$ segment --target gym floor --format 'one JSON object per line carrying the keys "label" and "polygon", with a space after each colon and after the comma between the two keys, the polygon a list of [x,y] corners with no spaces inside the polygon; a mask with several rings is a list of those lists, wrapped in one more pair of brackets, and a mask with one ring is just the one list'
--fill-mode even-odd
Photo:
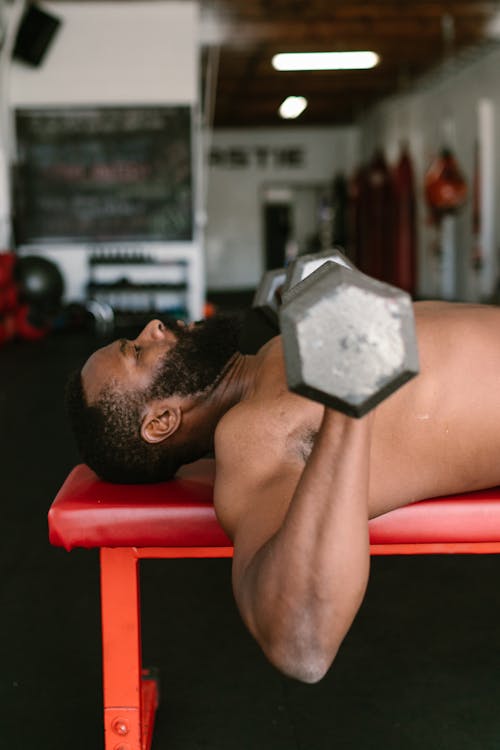
{"label": "gym floor", "polygon": [[[500,733],[500,663],[499,591],[500,559],[494,556],[460,557],[374,558],[368,594],[356,621],[327,677],[316,686],[301,685],[282,676],[267,663],[239,620],[230,591],[230,561],[146,561],[142,564],[144,663],[160,669],[162,693],[153,747],[168,750],[280,750],[375,749],[394,750],[498,750]],[[102,748],[99,618],[98,560],[96,551],[65,551],[48,546],[46,512],[66,474],[78,459],[63,413],[62,392],[66,376],[96,344],[89,336],[60,334],[36,344],[14,344],[0,350],[0,422],[2,525],[0,596],[1,689],[0,706],[0,750],[86,750]]]}

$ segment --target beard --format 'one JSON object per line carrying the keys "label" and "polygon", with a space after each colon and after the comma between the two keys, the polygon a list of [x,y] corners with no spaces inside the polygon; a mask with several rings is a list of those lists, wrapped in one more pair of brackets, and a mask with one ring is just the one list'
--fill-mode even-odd
{"label": "beard", "polygon": [[215,388],[226,372],[233,357],[239,350],[238,344],[241,326],[241,317],[234,315],[220,314],[197,323],[193,329],[188,329],[175,321],[169,320],[164,321],[165,326],[174,331],[177,336],[177,344],[165,354],[145,395],[147,401],[164,398],[174,395],[189,396],[206,393]]}

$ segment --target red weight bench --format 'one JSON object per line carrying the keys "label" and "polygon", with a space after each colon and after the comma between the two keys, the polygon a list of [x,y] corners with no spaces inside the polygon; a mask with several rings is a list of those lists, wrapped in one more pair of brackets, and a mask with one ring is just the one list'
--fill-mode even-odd
{"label": "red weight bench", "polygon": [[[158,702],[158,688],[155,678],[143,672],[141,661],[140,612],[137,562],[145,558],[220,558],[233,556],[231,543],[218,524],[212,507],[213,464],[209,461],[201,461],[187,468],[174,481],[153,485],[117,485],[101,482],[86,465],[79,465],[68,476],[49,511],[50,543],[70,550],[76,547],[100,548],[105,750],[147,750],[151,748],[154,718]],[[388,513],[370,521],[371,553],[375,555],[470,553],[500,553],[500,488],[455,496],[422,501]]]}

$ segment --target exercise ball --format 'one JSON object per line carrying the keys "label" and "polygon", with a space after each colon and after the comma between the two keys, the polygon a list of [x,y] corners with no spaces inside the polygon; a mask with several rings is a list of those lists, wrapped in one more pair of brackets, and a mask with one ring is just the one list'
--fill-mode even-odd
{"label": "exercise ball", "polygon": [[37,256],[25,256],[18,259],[15,268],[15,279],[18,286],[21,300],[25,303],[41,312],[48,314],[55,313],[59,309],[64,289],[64,281],[58,266],[53,262],[45,258]]}

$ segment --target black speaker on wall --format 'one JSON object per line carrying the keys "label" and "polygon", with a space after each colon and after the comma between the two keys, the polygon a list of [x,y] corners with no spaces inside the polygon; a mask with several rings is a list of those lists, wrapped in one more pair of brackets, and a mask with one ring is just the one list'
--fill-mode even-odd
{"label": "black speaker on wall", "polygon": [[59,18],[43,10],[35,4],[30,3],[27,8],[21,20],[15,42],[13,53],[13,57],[23,61],[35,67],[40,65],[46,53],[61,22]]}

